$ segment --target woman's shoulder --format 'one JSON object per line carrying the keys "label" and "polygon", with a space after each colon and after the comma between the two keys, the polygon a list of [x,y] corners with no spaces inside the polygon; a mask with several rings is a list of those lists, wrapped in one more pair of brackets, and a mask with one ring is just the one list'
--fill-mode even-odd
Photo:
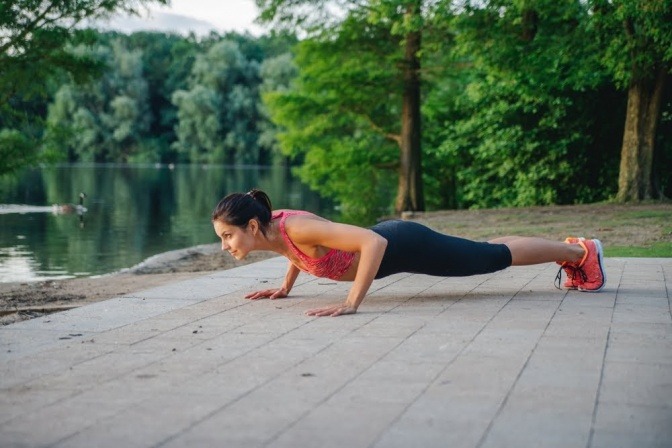
{"label": "woman's shoulder", "polygon": [[323,228],[323,226],[331,224],[332,222],[311,212],[295,210],[278,210],[273,212],[273,219],[280,219],[280,230],[292,239],[304,240],[309,237],[316,231]]}
{"label": "woman's shoulder", "polygon": [[285,209],[280,209],[272,211],[272,219],[285,218],[292,216],[301,216],[315,218],[321,218],[311,212],[301,210]]}

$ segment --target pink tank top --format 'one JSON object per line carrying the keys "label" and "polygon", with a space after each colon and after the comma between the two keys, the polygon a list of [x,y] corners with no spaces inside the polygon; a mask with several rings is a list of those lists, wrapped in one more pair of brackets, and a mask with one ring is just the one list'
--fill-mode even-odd
{"label": "pink tank top", "polygon": [[339,280],[350,267],[355,257],[355,253],[332,249],[322,257],[318,258],[313,258],[303,253],[300,249],[296,247],[287,234],[285,227],[285,221],[287,217],[295,215],[315,215],[307,211],[289,210],[282,210],[273,215],[272,219],[276,219],[280,218],[279,227],[281,235],[289,248],[301,261],[305,267],[305,271],[315,276],[335,280]]}

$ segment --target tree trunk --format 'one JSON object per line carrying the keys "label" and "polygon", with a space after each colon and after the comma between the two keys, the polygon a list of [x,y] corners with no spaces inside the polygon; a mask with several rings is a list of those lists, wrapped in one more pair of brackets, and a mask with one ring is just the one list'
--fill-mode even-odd
{"label": "tree trunk", "polygon": [[652,187],[652,174],[656,132],[666,78],[666,67],[660,67],[656,75],[655,79],[632,81],[629,88],[625,125],[621,155],[617,200],[622,202],[637,201],[653,198],[655,193]]}
{"label": "tree trunk", "polygon": [[[413,31],[406,35],[405,46],[405,57],[403,70],[404,88],[403,95],[399,179],[397,197],[395,203],[395,211],[399,213],[406,211],[424,211],[424,203],[421,156],[420,81],[420,63],[418,57],[418,53],[421,47],[421,31]],[[419,6],[409,7],[409,14],[420,14]]]}

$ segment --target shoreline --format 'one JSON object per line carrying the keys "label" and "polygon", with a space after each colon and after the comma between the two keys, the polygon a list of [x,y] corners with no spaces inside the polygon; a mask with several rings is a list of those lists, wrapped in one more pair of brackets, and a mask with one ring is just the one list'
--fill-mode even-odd
{"label": "shoreline", "polygon": [[213,243],[165,252],[150,257],[135,266],[111,273],[88,277],[81,277],[59,280],[45,280],[41,281],[0,283],[0,325],[6,325],[77,307],[96,302],[126,295],[139,291],[204,275],[210,272],[229,269],[277,256],[274,252],[257,252],[249,254],[242,262],[221,251],[219,243]]}

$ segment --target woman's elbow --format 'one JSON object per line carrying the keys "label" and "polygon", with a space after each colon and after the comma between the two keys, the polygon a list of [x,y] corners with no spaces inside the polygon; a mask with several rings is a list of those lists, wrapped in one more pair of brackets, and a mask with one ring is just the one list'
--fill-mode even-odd
{"label": "woman's elbow", "polygon": [[387,239],[376,233],[372,231],[373,237],[371,240],[371,245],[374,252],[382,257],[386,249],[388,243]]}

